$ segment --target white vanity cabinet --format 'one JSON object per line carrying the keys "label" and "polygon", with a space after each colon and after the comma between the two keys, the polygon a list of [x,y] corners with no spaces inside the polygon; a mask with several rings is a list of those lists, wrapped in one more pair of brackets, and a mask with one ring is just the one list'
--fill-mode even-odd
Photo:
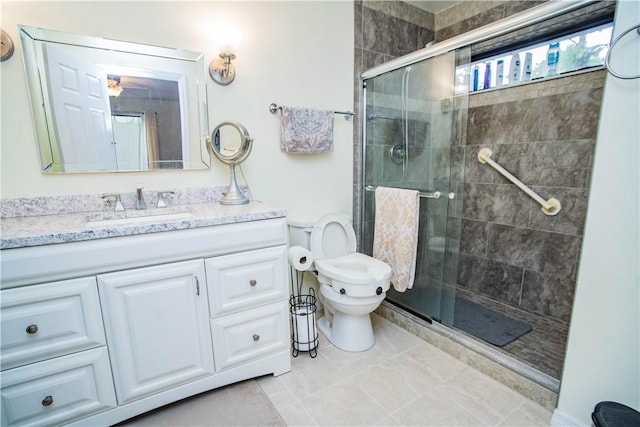
{"label": "white vanity cabinet", "polygon": [[265,219],[171,231],[2,250],[2,346],[0,354],[1,372],[2,425],[111,425],[175,401],[235,382],[267,374],[279,375],[291,370],[285,218]]}

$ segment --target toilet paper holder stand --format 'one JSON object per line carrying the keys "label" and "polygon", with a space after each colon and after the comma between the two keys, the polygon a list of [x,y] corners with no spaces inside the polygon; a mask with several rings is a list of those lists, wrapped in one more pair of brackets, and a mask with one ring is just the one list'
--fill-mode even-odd
{"label": "toilet paper holder stand", "polygon": [[318,330],[316,324],[317,301],[314,289],[310,287],[307,294],[302,294],[301,292],[304,279],[304,272],[291,267],[291,295],[289,300],[291,321],[291,328],[292,356],[296,358],[301,351],[307,352],[311,358],[317,357],[318,337]]}

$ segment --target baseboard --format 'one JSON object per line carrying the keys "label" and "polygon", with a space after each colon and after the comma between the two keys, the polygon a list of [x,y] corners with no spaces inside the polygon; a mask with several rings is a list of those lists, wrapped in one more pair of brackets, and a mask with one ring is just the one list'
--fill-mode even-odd
{"label": "baseboard", "polygon": [[588,427],[592,425],[590,423],[589,426],[584,424],[572,417],[560,411],[556,408],[553,413],[550,423],[552,427]]}

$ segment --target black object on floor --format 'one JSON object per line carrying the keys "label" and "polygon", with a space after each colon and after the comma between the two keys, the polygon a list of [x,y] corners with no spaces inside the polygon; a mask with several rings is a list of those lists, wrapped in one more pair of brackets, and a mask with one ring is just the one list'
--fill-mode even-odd
{"label": "black object on floor", "polygon": [[457,328],[498,347],[502,347],[506,345],[532,330],[532,327],[527,323],[504,316],[480,305],[462,298],[456,298],[455,305],[453,326]]}
{"label": "black object on floor", "polygon": [[596,427],[635,427],[640,426],[640,413],[637,411],[625,405],[616,402],[608,401],[603,401],[596,405],[592,414],[592,419]]}

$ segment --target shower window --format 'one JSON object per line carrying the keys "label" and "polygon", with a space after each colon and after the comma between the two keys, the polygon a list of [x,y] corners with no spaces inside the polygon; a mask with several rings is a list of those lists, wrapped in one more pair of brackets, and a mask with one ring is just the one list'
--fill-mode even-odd
{"label": "shower window", "polygon": [[[549,39],[471,62],[470,66],[458,67],[456,71],[456,94],[461,94],[509,86],[526,82],[604,66],[604,61],[610,44],[613,27],[613,23],[608,23],[552,39]],[[559,53],[559,59],[556,72],[550,72],[547,63],[547,56],[549,48],[552,43],[558,43]],[[511,75],[512,63],[517,58],[520,62],[519,70],[515,78]]]}

